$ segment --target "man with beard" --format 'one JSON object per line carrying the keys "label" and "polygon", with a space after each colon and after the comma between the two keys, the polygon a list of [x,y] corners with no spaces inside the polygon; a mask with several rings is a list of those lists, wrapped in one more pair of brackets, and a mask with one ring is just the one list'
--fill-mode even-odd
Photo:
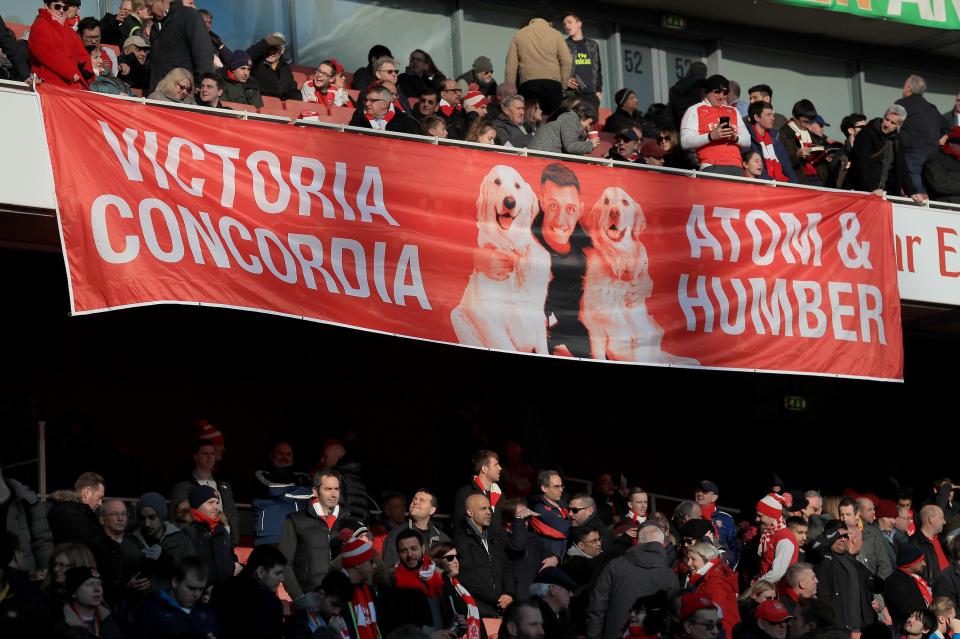
{"label": "man with beard", "polygon": [[454,617],[455,613],[450,607],[450,600],[442,596],[444,583],[440,571],[431,559],[424,554],[420,536],[412,529],[403,529],[396,538],[395,547],[399,560],[391,572],[390,584],[381,590],[382,606],[382,629],[385,634],[405,624],[412,624],[429,632],[443,628],[443,619]]}

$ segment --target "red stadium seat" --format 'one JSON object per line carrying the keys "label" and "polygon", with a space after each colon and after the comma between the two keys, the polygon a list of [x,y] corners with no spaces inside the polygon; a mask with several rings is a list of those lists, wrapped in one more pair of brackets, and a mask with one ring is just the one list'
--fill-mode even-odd
{"label": "red stadium seat", "polygon": [[258,112],[274,114],[278,111],[282,114],[286,114],[282,100],[278,98],[270,96],[262,96],[263,106]]}
{"label": "red stadium seat", "polygon": [[139,97],[143,97],[143,90],[141,89],[135,88],[131,88],[131,92],[136,96]]}
{"label": "red stadium seat", "polygon": [[323,105],[315,102],[308,102],[297,100],[287,100],[285,103],[286,114],[295,119],[299,118],[301,113],[304,111],[313,111],[321,115],[326,115],[326,110]]}
{"label": "red stadium seat", "polygon": [[349,89],[353,87],[353,72],[344,72],[345,82],[345,88]]}
{"label": "red stadium seat", "polygon": [[6,25],[8,27],[14,32],[16,38],[19,39],[22,37],[23,33],[30,29],[29,25],[25,25],[16,23],[7,22]]}
{"label": "red stadium seat", "polygon": [[257,108],[253,106],[248,104],[223,101],[224,105],[234,110],[252,112],[257,112]]}
{"label": "red stadium seat", "polygon": [[610,109],[600,108],[599,111],[599,119],[595,127],[597,130],[601,129],[607,118],[613,113]]}
{"label": "red stadium seat", "polygon": [[355,103],[358,101],[360,93],[359,90],[353,89],[346,89],[346,90],[348,94]]}
{"label": "red stadium seat", "polygon": [[298,71],[293,71],[292,74],[298,88],[302,88],[305,82],[310,79],[311,76]]}
{"label": "red stadium seat", "polygon": [[335,107],[331,107],[331,116],[335,122],[343,124],[349,124],[355,110],[349,107]]}

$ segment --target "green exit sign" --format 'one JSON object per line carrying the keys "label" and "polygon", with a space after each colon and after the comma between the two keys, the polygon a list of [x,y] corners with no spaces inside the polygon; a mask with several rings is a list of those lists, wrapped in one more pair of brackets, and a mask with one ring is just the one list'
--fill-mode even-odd
{"label": "green exit sign", "polygon": [[797,411],[805,411],[807,408],[807,402],[806,398],[798,396],[784,396],[784,407],[786,410]]}
{"label": "green exit sign", "polygon": [[677,15],[663,15],[662,22],[663,27],[673,29],[679,29],[681,30],[686,28],[686,21],[684,17]]}

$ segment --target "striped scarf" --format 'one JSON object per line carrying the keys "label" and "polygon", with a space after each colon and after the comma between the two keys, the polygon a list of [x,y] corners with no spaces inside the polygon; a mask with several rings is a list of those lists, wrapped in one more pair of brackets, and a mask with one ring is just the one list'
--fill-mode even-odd
{"label": "striped scarf", "polygon": [[923,578],[918,575],[899,568],[903,572],[911,577],[915,582],[924,600],[926,605],[930,604],[933,598],[933,594],[931,588]]}
{"label": "striped scarf", "polygon": [[378,626],[375,606],[367,583],[363,583],[354,587],[354,597],[349,606],[351,616],[356,632],[357,639],[382,639]]}
{"label": "striped scarf", "polygon": [[761,534],[758,550],[758,555],[762,556],[767,549],[775,533],[786,528],[786,526],[783,518],[781,517],[775,525]]}
{"label": "striped scarf", "polygon": [[395,572],[396,586],[401,589],[420,590],[429,598],[436,598],[441,596],[443,587],[442,577],[436,569],[436,564],[428,557],[424,557],[420,568],[411,570],[398,562]]}
{"label": "striped scarf", "polygon": [[452,577],[451,581],[457,593],[461,598],[466,606],[467,612],[467,639],[480,639],[481,633],[481,621],[478,607],[475,599],[460,583],[456,577]]}
{"label": "striped scarf", "polygon": [[488,492],[484,487],[478,476],[474,476],[474,484],[482,491],[484,495],[488,496],[490,503],[491,511],[495,511],[496,506],[502,497],[501,490],[498,484],[492,483]]}

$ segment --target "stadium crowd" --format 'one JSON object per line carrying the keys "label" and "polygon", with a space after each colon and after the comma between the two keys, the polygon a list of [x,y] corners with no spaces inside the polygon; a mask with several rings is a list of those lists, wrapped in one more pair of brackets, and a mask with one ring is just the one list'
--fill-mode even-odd
{"label": "stadium crowd", "polygon": [[752,510],[737,520],[719,507],[720,489],[713,480],[700,481],[670,515],[656,510],[648,492],[600,474],[590,492],[572,492],[556,469],[534,470],[516,443],[509,443],[503,467],[496,451],[479,450],[452,503],[443,504],[450,519],[440,517],[436,488],[384,493],[375,513],[361,469],[341,439],[324,441],[317,464],[309,473],[299,470],[292,445],[280,440],[270,449],[266,468],[251,472],[253,527],[243,527],[232,482],[223,477],[225,442],[221,431],[201,420],[189,470],[167,495],[148,491],[130,503],[107,495],[134,492],[95,472],[83,472],[69,490],[58,490],[43,499],[22,482],[0,475],[0,636],[6,638],[172,638],[477,639],[495,635],[507,639],[860,639],[945,639],[960,634],[960,508],[952,479],[942,478],[916,506],[910,489],[896,489],[886,498],[850,492],[833,498],[812,490],[789,490],[775,475]]}
{"label": "stadium crowd", "polygon": [[12,30],[0,29],[3,70],[6,77],[113,94],[139,94],[158,100],[228,109],[230,104],[263,108],[265,97],[306,103],[299,116],[306,120],[337,107],[354,109],[348,124],[354,126],[579,155],[594,154],[600,143],[597,129],[615,136],[605,157],[614,160],[909,197],[960,203],[960,94],[955,108],[942,114],[924,97],[926,82],[915,74],[905,80],[903,98],[874,115],[851,113],[840,122],[841,139],[831,139],[824,130],[828,125],[809,98],[797,101],[784,116],[773,107],[773,89],[767,84],[752,85],[742,99],[740,85],[719,75],[707,76],[707,65],[697,61],[670,90],[668,104],[654,103],[643,111],[635,92],[625,87],[614,92],[615,112],[602,119],[599,110],[604,88],[599,44],[583,35],[583,22],[575,12],[562,15],[563,35],[541,16],[520,27],[506,53],[503,81],[497,82],[491,57],[479,56],[464,75],[448,79],[425,50],[413,50],[404,69],[386,45],[371,47],[367,65],[349,75],[333,55],[318,64],[311,77],[298,84],[286,53],[284,34],[272,33],[247,48],[231,49],[212,29],[214,17],[191,0],[121,0],[117,14],[80,18],[81,0],[45,0],[25,40],[14,39]]}

